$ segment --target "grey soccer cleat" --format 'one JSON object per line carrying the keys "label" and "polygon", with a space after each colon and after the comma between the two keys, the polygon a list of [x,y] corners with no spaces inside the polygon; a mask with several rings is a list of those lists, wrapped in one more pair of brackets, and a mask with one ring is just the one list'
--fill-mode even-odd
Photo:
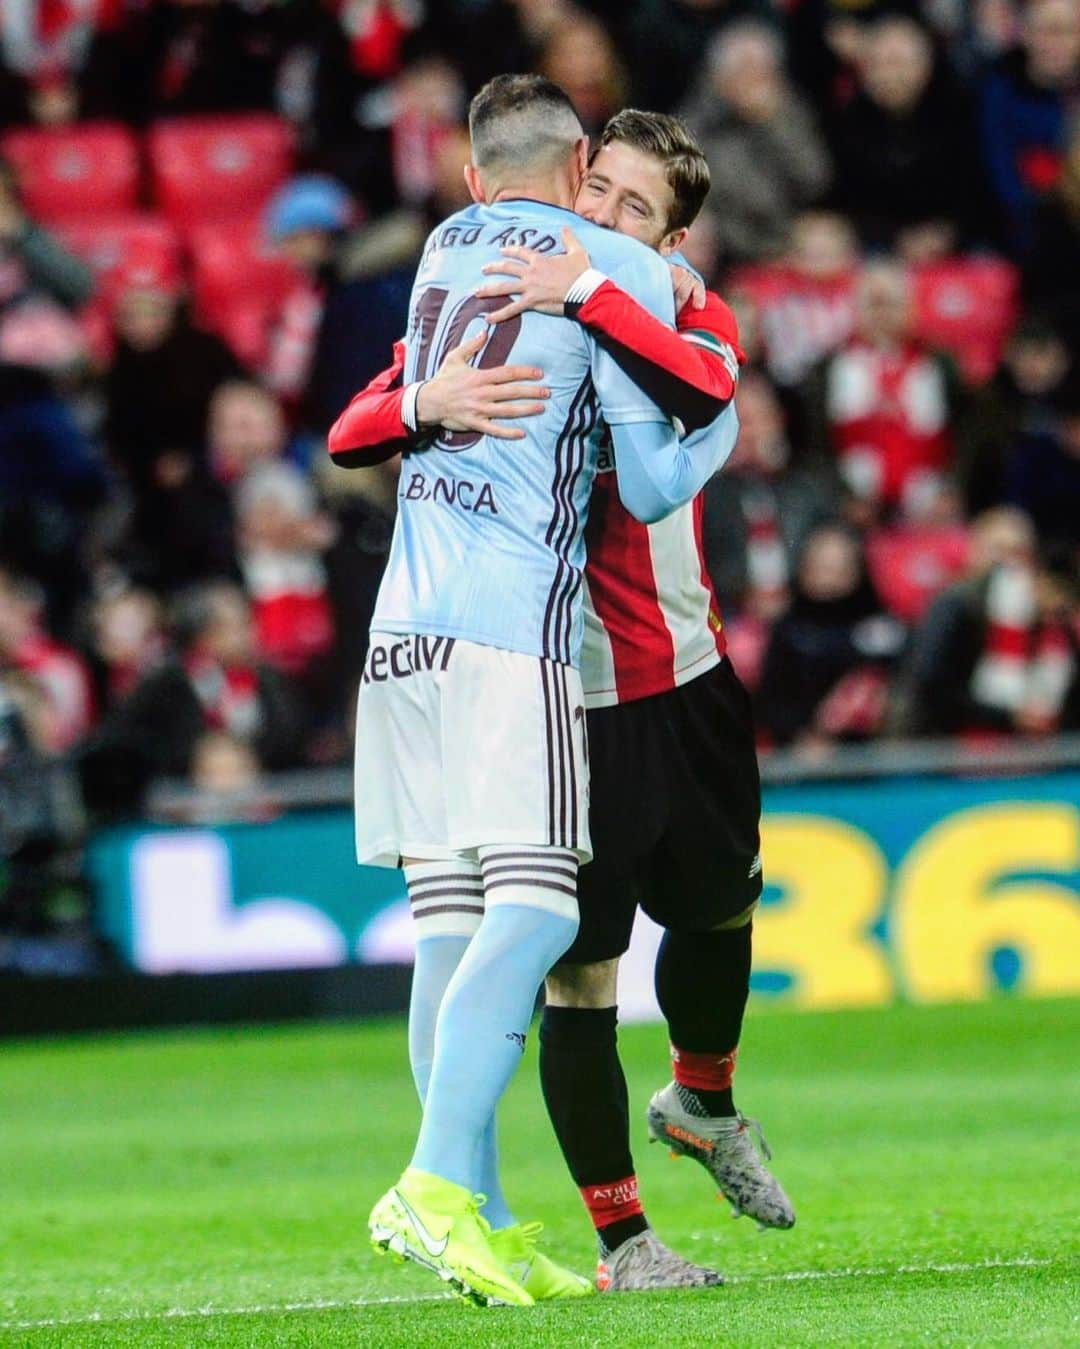
{"label": "grey soccer cleat", "polygon": [[653,1095],[648,1108],[647,1119],[651,1140],[667,1143],[673,1157],[688,1156],[698,1161],[711,1175],[723,1196],[731,1203],[735,1217],[746,1214],[755,1219],[761,1227],[790,1228],[796,1223],[794,1210],[782,1187],[764,1166],[751,1138],[751,1128],[755,1131],[766,1159],[771,1159],[771,1154],[758,1123],[740,1115],[730,1118],[697,1116],[684,1109],[674,1082]]}
{"label": "grey soccer cleat", "polygon": [[635,1291],[719,1286],[724,1282],[720,1272],[691,1263],[663,1244],[650,1228],[624,1242],[614,1252],[598,1261],[596,1288],[601,1292]]}

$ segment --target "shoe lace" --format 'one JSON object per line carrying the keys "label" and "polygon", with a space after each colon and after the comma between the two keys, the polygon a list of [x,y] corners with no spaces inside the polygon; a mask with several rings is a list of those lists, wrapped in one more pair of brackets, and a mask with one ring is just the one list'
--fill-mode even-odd
{"label": "shoe lace", "polygon": [[743,1129],[756,1136],[759,1147],[766,1160],[772,1160],[772,1153],[763,1132],[762,1126],[758,1120],[743,1115],[738,1113],[738,1118]]}
{"label": "shoe lace", "polygon": [[476,1219],[485,1235],[491,1233],[491,1226],[487,1219],[481,1216],[479,1210],[487,1203],[488,1195],[481,1193],[474,1193],[465,1206],[465,1211]]}
{"label": "shoe lace", "polygon": [[529,1248],[535,1248],[538,1242],[539,1237],[544,1229],[544,1223],[536,1220],[524,1223],[518,1225],[518,1230],[523,1240]]}

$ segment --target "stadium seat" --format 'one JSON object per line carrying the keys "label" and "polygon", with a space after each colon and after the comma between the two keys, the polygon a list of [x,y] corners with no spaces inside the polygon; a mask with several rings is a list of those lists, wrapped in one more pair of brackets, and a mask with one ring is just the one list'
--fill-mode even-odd
{"label": "stadium seat", "polygon": [[241,360],[250,365],[258,365],[264,357],[267,336],[287,296],[303,281],[303,276],[287,259],[267,246],[259,216],[213,225],[200,225],[191,230],[187,238],[192,261],[194,311],[197,319],[223,336]]}
{"label": "stadium seat", "polygon": [[178,283],[181,278],[182,251],[179,237],[167,219],[147,213],[133,213],[96,219],[64,222],[55,229],[58,237],[94,271],[97,283],[96,293],[78,317],[93,356],[102,363],[109,361],[113,348],[112,311],[122,280],[137,280],[141,274]]}
{"label": "stadium seat", "polygon": [[131,214],[68,222],[58,228],[57,233],[64,243],[90,266],[98,279],[98,298],[111,302],[121,276],[141,264],[158,275],[179,275],[181,248],[179,236],[167,219],[148,213]]}
{"label": "stadium seat", "polygon": [[288,177],[292,169],[293,133],[286,121],[269,114],[167,119],[152,125],[147,138],[155,198],[161,209],[174,221],[185,226],[255,215],[278,186]]}
{"label": "stadium seat", "polygon": [[785,385],[797,383],[819,359],[845,341],[851,332],[854,319],[855,275],[849,272],[826,278],[805,275],[786,263],[746,266],[735,270],[724,288],[729,297],[745,296],[757,311],[771,375]]}
{"label": "stadium seat", "polygon": [[130,130],[119,124],[100,122],[59,129],[21,128],[6,133],[0,141],[0,153],[15,166],[25,206],[31,215],[49,224],[135,209],[139,182],[139,155],[137,142]]}
{"label": "stadium seat", "polygon": [[917,329],[926,341],[954,355],[967,379],[974,384],[983,383],[991,377],[1000,362],[1004,347],[1018,312],[1018,275],[1015,267],[1002,259],[989,257],[953,258],[915,271],[915,303]]}
{"label": "stadium seat", "polygon": [[907,624],[918,622],[935,596],[964,571],[969,559],[970,543],[966,528],[958,526],[937,529],[912,527],[874,530],[867,539],[867,559],[871,577],[886,607]]}

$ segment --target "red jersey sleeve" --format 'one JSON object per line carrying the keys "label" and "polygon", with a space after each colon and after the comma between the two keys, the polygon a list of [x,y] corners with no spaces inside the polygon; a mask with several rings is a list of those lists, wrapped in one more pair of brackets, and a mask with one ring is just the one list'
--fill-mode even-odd
{"label": "red jersey sleeve", "polygon": [[393,364],[355,395],[328,433],[328,450],[335,463],[347,468],[369,467],[388,460],[408,447],[410,443],[410,433],[403,420],[402,407],[405,394],[403,379],[405,352],[404,341],[395,342]]}
{"label": "red jersey sleeve", "polygon": [[745,359],[739,347],[736,316],[718,295],[708,291],[704,309],[694,310],[688,303],[678,315],[676,333],[610,280],[606,280],[579,306],[567,304],[567,313],[582,323],[665,413],[680,420],[688,432],[709,424],[734,397],[739,366]]}

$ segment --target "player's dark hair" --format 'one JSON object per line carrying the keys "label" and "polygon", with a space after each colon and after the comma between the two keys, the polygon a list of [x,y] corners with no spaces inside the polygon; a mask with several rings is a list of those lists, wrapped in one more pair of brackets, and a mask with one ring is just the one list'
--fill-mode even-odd
{"label": "player's dark hair", "polygon": [[689,227],[697,216],[710,189],[710,174],[708,164],[701,147],[684,122],[671,115],[629,108],[617,113],[607,122],[601,135],[598,149],[613,143],[623,143],[661,161],[674,198],[667,225],[669,232]]}
{"label": "player's dark hair", "polygon": [[507,74],[494,77],[474,96],[469,109],[469,130],[472,143],[473,163],[482,170],[498,165],[522,166],[555,159],[571,150],[575,142],[584,135],[580,121],[568,96],[558,85],[540,75]]}

